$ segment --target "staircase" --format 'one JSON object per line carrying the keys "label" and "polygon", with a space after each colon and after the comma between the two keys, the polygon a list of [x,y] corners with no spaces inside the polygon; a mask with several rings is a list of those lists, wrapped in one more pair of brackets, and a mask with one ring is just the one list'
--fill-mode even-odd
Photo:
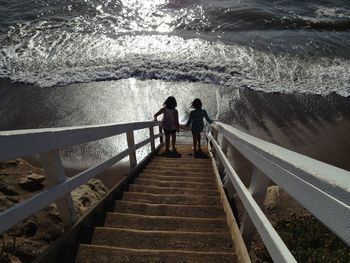
{"label": "staircase", "polygon": [[194,158],[190,145],[178,145],[177,151],[181,154],[181,158],[172,158],[161,154],[154,157],[123,194],[121,200],[115,200],[114,205],[108,209],[104,213],[96,214],[93,225],[84,228],[80,231],[78,245],[65,250],[59,261],[62,262],[62,258],[72,258],[72,262],[86,263],[91,262],[109,263],[114,262],[236,262],[236,257],[230,232],[219,196],[215,175],[209,158]]}

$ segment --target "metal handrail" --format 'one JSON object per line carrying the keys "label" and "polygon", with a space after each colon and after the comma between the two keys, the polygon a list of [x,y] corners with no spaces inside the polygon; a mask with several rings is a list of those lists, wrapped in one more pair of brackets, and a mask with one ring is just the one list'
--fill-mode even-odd
{"label": "metal handrail", "polygon": [[[212,130],[208,135],[208,139],[212,144],[216,153],[216,157],[220,159],[225,168],[230,180],[242,201],[251,220],[254,224],[262,238],[272,258],[277,262],[291,262],[289,258],[282,259],[286,254],[284,245],[280,238],[275,236],[274,230],[269,231],[265,228],[270,228],[265,221],[265,216],[253,198],[256,193],[265,193],[270,179],[282,188],[315,216],[340,238],[345,241],[349,246],[350,242],[350,208],[349,204],[350,196],[350,184],[348,178],[350,178],[350,172],[343,170],[291,151],[249,135],[223,123],[217,122],[211,126]],[[254,167],[254,170],[250,187],[247,189],[242,182],[226,156],[225,152],[228,147],[232,147],[245,157]],[[255,182],[264,182],[260,186]],[[245,227],[253,227],[246,224]],[[242,234],[245,230],[241,228]]]}
{"label": "metal handrail", "polygon": [[[160,137],[160,144],[162,144],[162,133],[160,128],[158,134],[154,134],[154,126],[159,126],[161,122],[138,122],[134,123],[117,124],[77,127],[8,131],[0,132],[0,160],[9,160],[15,158],[39,154],[42,163],[44,167],[49,184],[48,189],[0,213],[0,233],[10,228],[19,222],[52,203],[56,202],[65,228],[69,228],[77,219],[74,206],[71,197],[71,192],[124,158],[129,156],[131,169],[137,165],[136,154],[136,150],[150,143],[151,145],[151,152],[155,152],[155,140]],[[68,146],[80,144],[105,138],[117,135],[123,133],[127,134],[128,148],[121,152],[116,156],[82,172],[71,178],[66,178],[64,172],[62,162],[58,151]],[[149,138],[136,144],[134,142],[134,130],[149,128]]]}

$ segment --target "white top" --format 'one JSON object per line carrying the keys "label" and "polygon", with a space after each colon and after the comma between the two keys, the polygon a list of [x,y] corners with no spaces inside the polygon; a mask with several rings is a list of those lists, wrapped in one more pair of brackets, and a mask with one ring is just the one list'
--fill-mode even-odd
{"label": "white top", "polygon": [[178,111],[175,109],[170,109],[165,107],[164,110],[163,115],[162,126],[164,130],[176,130],[177,128],[175,116],[175,113]]}

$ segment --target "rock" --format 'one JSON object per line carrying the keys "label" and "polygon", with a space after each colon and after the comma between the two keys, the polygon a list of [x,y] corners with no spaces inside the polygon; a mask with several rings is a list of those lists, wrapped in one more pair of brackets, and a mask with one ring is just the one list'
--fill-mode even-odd
{"label": "rock", "polygon": [[36,181],[40,183],[44,181],[45,180],[45,176],[31,173],[27,176],[28,181],[29,180]]}
{"label": "rock", "polygon": [[45,179],[45,176],[36,174],[31,174],[26,177],[19,182],[20,187],[24,190],[26,190],[30,192],[34,192],[37,191],[42,190],[45,185],[43,183]]}
{"label": "rock", "polygon": [[[47,248],[50,243],[56,240],[64,233],[63,225],[56,206],[54,203],[39,211],[30,217],[24,220],[5,232],[4,232],[9,249],[0,255],[0,263],[6,263],[31,262]],[[0,212],[1,212],[13,206],[17,203],[33,196],[32,192],[42,190],[46,185],[47,181],[43,170],[33,166],[22,160],[18,161],[4,162],[0,163],[0,174],[9,174],[9,176],[0,176]],[[90,207],[97,203],[98,201],[108,190],[100,180],[92,179],[86,184],[73,191],[72,195],[78,214],[82,214]],[[1,239],[0,241],[0,251],[1,249]],[[15,242],[12,247],[13,239]]]}
{"label": "rock", "polygon": [[14,205],[14,202],[9,199],[11,198],[4,196],[0,196],[0,212],[4,211]]}
{"label": "rock", "polygon": [[264,203],[265,208],[267,216],[273,221],[278,218],[290,218],[291,214],[296,215],[294,214],[300,215],[304,214],[308,214],[307,210],[301,206],[298,202],[288,195],[281,187],[277,186],[270,186],[268,188]]}
{"label": "rock", "polygon": [[12,254],[19,258],[22,262],[31,262],[39,255],[48,247],[47,244],[37,241],[24,238],[17,238],[15,246],[15,249]]}
{"label": "rock", "polygon": [[6,253],[2,253],[4,254],[0,255],[0,262],[3,263],[22,263],[22,261],[17,257],[13,255]]}
{"label": "rock", "polygon": [[73,191],[72,194],[73,201],[77,210],[78,214],[82,214],[85,210],[93,205],[108,191],[104,184],[99,180],[97,179],[90,179],[87,184],[81,186]]}
{"label": "rock", "polygon": [[15,204],[20,202],[20,197],[9,196],[7,197],[8,199],[9,200]]}
{"label": "rock", "polygon": [[9,160],[11,161],[7,161],[0,163],[0,169],[8,168],[12,167],[16,167],[18,163],[18,161],[16,160]]}
{"label": "rock", "polygon": [[31,221],[24,223],[23,231],[25,236],[27,237],[31,237],[35,235],[38,227],[36,223]]}
{"label": "rock", "polygon": [[15,190],[14,186],[9,186],[5,184],[1,183],[0,184],[0,192],[1,192],[5,195],[10,195],[8,196],[17,195],[19,194],[18,191]]}

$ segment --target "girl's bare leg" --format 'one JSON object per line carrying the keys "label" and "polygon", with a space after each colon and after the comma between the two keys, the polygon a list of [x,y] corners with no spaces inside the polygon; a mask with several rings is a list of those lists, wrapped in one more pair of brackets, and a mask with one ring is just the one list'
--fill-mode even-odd
{"label": "girl's bare leg", "polygon": [[166,151],[169,151],[170,138],[170,134],[165,136],[165,141]]}
{"label": "girl's bare leg", "polygon": [[201,151],[201,134],[199,133],[196,135],[198,136],[197,139],[198,147],[198,151]]}
{"label": "girl's bare leg", "polygon": [[201,150],[200,145],[200,133],[193,133],[193,145],[194,151],[199,150]]}
{"label": "girl's bare leg", "polygon": [[193,139],[193,150],[196,151],[197,141],[196,134],[194,133],[192,133]]}
{"label": "girl's bare leg", "polygon": [[176,133],[175,133],[173,134],[172,135],[172,146],[173,152],[175,150],[176,140]]}

